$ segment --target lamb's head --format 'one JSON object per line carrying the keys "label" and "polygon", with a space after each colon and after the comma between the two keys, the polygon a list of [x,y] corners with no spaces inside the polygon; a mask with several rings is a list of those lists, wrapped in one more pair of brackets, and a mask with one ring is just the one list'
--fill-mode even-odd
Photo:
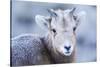
{"label": "lamb's head", "polygon": [[74,50],[75,48],[76,40],[75,35],[75,31],[80,21],[81,16],[82,14],[82,12],[81,12],[77,14],[75,14],[75,8],[71,9],[63,10],[57,9],[59,10],[52,10],[54,9],[49,10],[50,16],[46,16],[36,15],[35,19],[38,25],[39,25],[43,28],[47,29],[49,33],[49,37],[51,37],[52,44],[50,45],[52,45],[54,50],[59,53],[66,56],[70,56]]}

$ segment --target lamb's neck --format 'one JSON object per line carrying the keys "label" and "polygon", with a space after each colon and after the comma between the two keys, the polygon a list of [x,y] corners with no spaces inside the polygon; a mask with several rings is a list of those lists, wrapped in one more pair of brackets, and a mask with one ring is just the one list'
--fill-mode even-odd
{"label": "lamb's neck", "polygon": [[53,62],[54,63],[69,63],[74,62],[75,54],[75,49],[74,52],[71,54],[73,55],[67,56],[65,56],[57,52],[55,52],[54,48],[53,50],[52,40],[50,36],[51,35],[47,35],[46,37],[45,35],[44,42],[46,47],[49,53],[49,55],[50,55]]}

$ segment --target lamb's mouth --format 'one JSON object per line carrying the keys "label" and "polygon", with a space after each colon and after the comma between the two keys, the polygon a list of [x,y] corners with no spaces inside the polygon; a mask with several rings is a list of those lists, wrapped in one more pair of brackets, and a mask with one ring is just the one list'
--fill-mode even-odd
{"label": "lamb's mouth", "polygon": [[66,53],[67,54],[71,52],[68,51],[64,53]]}
{"label": "lamb's mouth", "polygon": [[65,51],[65,56],[70,56],[71,54],[70,50],[69,52],[68,50],[66,53]]}

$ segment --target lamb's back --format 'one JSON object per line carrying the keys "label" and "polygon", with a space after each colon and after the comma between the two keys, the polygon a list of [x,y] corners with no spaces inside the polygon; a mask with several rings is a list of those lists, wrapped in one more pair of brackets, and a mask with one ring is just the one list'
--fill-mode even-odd
{"label": "lamb's back", "polygon": [[11,42],[12,42],[11,49],[11,53],[12,63],[11,61],[12,65],[18,65],[16,66],[24,65],[28,65],[39,64],[43,64],[50,63],[49,58],[49,56],[41,39],[41,37],[34,35],[26,34],[28,35],[22,35],[15,38],[13,38]]}

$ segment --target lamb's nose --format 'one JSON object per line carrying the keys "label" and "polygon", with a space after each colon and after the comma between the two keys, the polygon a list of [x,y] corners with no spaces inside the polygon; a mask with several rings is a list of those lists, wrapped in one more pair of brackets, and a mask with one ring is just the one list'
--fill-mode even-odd
{"label": "lamb's nose", "polygon": [[70,50],[71,46],[66,46],[64,47],[68,52]]}

